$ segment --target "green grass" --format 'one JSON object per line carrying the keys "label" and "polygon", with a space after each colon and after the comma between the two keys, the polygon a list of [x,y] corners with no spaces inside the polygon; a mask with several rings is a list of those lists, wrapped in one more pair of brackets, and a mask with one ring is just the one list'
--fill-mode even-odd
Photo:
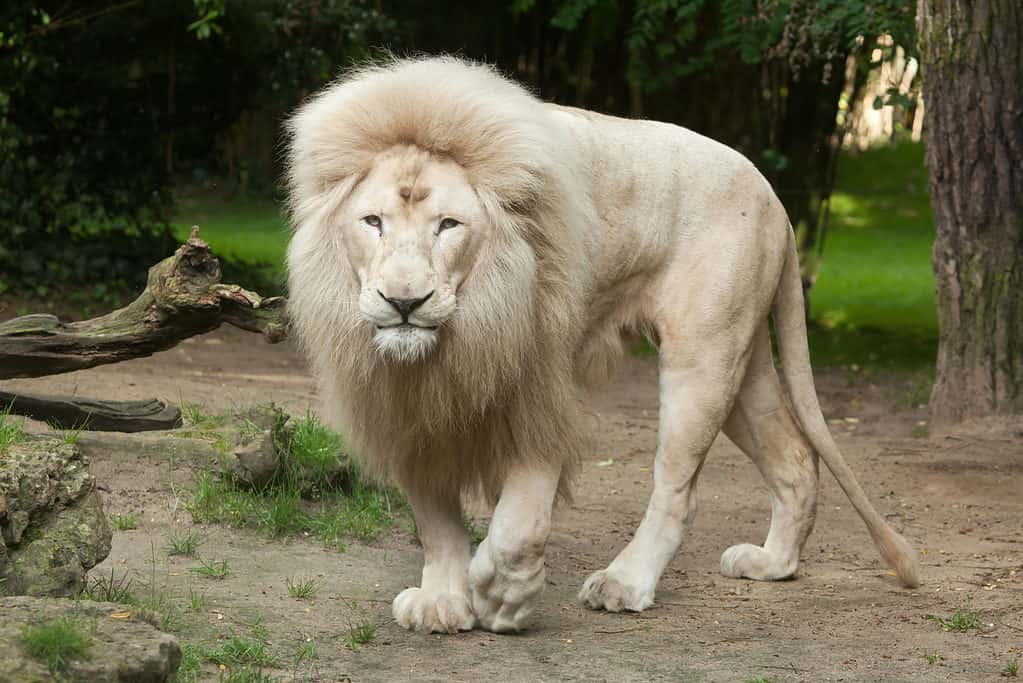
{"label": "green grass", "polygon": [[972,608],[972,602],[968,599],[967,602],[956,609],[954,613],[948,617],[942,617],[932,614],[926,615],[927,618],[932,620],[939,624],[943,630],[947,631],[962,632],[981,629],[982,625],[980,616],[980,612]]}
{"label": "green grass", "polygon": [[314,579],[310,579],[303,581],[294,581],[290,578],[286,578],[285,581],[286,588],[289,596],[296,599],[311,599],[315,596],[319,589],[318,585]]}
{"label": "green grass", "polygon": [[344,636],[344,643],[347,648],[354,651],[367,644],[375,638],[377,629],[376,625],[371,622],[366,621],[355,624],[350,624]]}
{"label": "green grass", "polygon": [[230,572],[229,566],[227,560],[218,561],[214,560],[208,560],[200,558],[200,565],[191,569],[192,572],[198,575],[213,579],[224,579]]}
{"label": "green grass", "polygon": [[[192,225],[199,225],[201,237],[210,244],[215,254],[225,258],[224,280],[252,288],[261,286],[260,294],[278,293],[284,281],[284,264],[288,233],[288,229],[280,206],[273,201],[260,199],[236,198],[228,201],[211,197],[185,199],[178,202],[172,222],[176,236],[182,240],[187,239]],[[250,282],[247,278],[255,278],[259,282]],[[274,288],[269,291],[262,291],[267,287]]]}
{"label": "green grass", "polygon": [[934,230],[921,144],[904,143],[861,153],[844,153],[839,162],[836,189],[832,199],[831,219],[818,280],[810,292],[812,326],[810,339],[814,365],[856,364],[866,367],[920,369],[934,365],[937,345],[937,323],[935,289],[930,259]]}
{"label": "green grass", "polygon": [[1019,658],[1012,658],[1014,659],[1007,660],[1002,671],[1002,675],[1008,677],[1017,677],[1019,670]]}
{"label": "green grass", "polygon": [[78,594],[77,598],[94,601],[119,603],[131,605],[136,604],[137,600],[132,591],[132,579],[125,572],[119,579],[116,575],[112,567],[109,576],[100,576],[87,582],[85,588]]}
{"label": "green grass", "polygon": [[40,624],[26,626],[20,631],[19,638],[23,649],[29,656],[45,663],[51,674],[57,679],[61,679],[71,661],[88,658],[92,645],[92,637],[89,626],[72,616],[66,616],[58,619]]}
{"label": "green grass", "polygon": [[199,533],[195,531],[187,531],[183,532],[174,532],[169,536],[166,551],[169,556],[176,556],[197,557],[198,548],[205,542],[204,537]]}
{"label": "green grass", "polygon": [[928,664],[933,665],[941,662],[943,659],[942,655],[939,652],[935,651],[934,652],[926,653],[925,658]]}
{"label": "green grass", "polygon": [[[197,474],[196,487],[184,505],[197,523],[223,523],[238,528],[258,529],[273,538],[306,532],[320,537],[326,545],[343,550],[345,538],[371,540],[394,524],[395,518],[391,503],[391,494],[367,483],[357,473],[351,472],[343,484],[331,481],[328,474],[336,469],[343,444],[341,437],[329,430],[311,414],[295,421],[292,437],[279,458],[278,469],[269,485],[259,489],[245,487],[227,477],[208,471]],[[314,483],[311,501],[303,498],[302,491],[310,481]],[[404,506],[399,497],[395,502]]]}
{"label": "green grass", "polygon": [[205,650],[202,655],[207,661],[231,667],[241,665],[252,665],[262,667],[272,667],[278,665],[278,658],[271,653],[266,643],[256,639],[233,634],[213,648]]}
{"label": "green grass", "polygon": [[10,404],[0,410],[0,454],[4,453],[10,446],[23,440],[25,436],[23,429],[24,419],[12,417],[11,412],[13,404]]}
{"label": "green grass", "polygon": [[139,515],[132,513],[125,514],[116,514],[111,516],[111,521],[115,529],[123,531],[136,529],[139,521]]}

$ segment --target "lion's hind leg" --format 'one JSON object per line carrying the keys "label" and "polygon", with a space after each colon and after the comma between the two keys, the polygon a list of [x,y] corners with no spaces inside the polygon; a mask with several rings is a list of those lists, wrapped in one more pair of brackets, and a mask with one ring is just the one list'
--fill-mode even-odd
{"label": "lion's hind leg", "polygon": [[772,507],[771,527],[763,547],[746,543],[729,547],[721,556],[721,571],[726,576],[759,580],[777,580],[792,577],[798,568],[800,552],[814,524],[818,487],[818,457],[798,427],[784,399],[783,391],[773,364],[768,330],[766,324],[757,333],[749,368],[731,412],[723,427],[725,434],[754,461],[769,487]]}
{"label": "lion's hind leg", "polygon": [[654,468],[654,487],[645,516],[633,538],[606,569],[594,573],[586,580],[579,594],[580,602],[593,609],[639,611],[651,607],[660,576],[677,551],[696,513],[695,486],[709,449],[728,414],[746,367],[753,326],[745,336],[723,325],[721,334],[707,342],[705,346],[687,343],[678,331],[687,329],[684,324],[673,326],[670,335],[662,335],[660,385],[659,441]]}

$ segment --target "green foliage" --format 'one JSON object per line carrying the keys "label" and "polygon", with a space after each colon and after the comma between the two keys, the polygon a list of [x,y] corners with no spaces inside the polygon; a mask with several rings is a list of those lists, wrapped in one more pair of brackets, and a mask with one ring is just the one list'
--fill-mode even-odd
{"label": "green foliage", "polygon": [[111,521],[115,529],[123,531],[126,530],[134,530],[137,526],[139,516],[134,513],[128,513],[126,514],[115,514],[110,517]]}
{"label": "green foliage", "polygon": [[350,624],[345,635],[345,647],[351,650],[356,650],[372,641],[376,635],[377,626],[371,622],[366,621],[354,624]]}
{"label": "green foliage", "polygon": [[[345,538],[372,539],[395,523],[390,493],[373,486],[352,470],[343,482],[335,481],[343,444],[341,437],[323,426],[312,413],[294,422],[290,438],[278,458],[277,469],[269,485],[259,489],[247,488],[229,479],[204,470],[198,474],[194,492],[185,505],[196,523],[226,523],[233,526],[259,529],[273,537],[305,532],[320,536],[325,544],[343,550]],[[303,490],[314,499],[303,499]]]}
{"label": "green foliage", "polygon": [[112,567],[109,577],[103,576],[98,577],[87,583],[84,589],[78,594],[77,599],[94,601],[120,603],[131,605],[137,604],[137,600],[131,589],[132,581],[126,572],[120,578],[116,577]]}
{"label": "green foliage", "polygon": [[[865,368],[890,368],[921,371],[934,365],[938,335],[934,279],[930,258],[934,230],[921,144],[903,143],[895,146],[844,155],[839,163],[836,190],[832,200],[832,222],[827,238],[827,249],[818,280],[811,293],[810,347],[815,365],[858,365]],[[930,383],[921,379],[913,402],[926,402]]]}
{"label": "green foliage", "polygon": [[201,576],[213,579],[224,579],[230,572],[227,560],[218,561],[199,558],[200,564],[199,566],[191,569],[191,571]]}
{"label": "green foliage", "polygon": [[943,631],[966,632],[972,630],[978,630],[982,627],[979,611],[972,608],[972,601],[968,599],[966,603],[960,606],[947,618],[932,614],[926,615],[926,618],[934,621],[940,625]]}
{"label": "green foliage", "polygon": [[205,539],[199,532],[193,531],[188,531],[184,532],[172,532],[169,537],[166,549],[168,555],[173,556],[178,556],[197,557],[198,547],[204,543]]}
{"label": "green foliage", "polygon": [[304,581],[293,580],[290,578],[286,578],[285,581],[286,588],[289,596],[296,599],[311,599],[315,596],[319,589],[318,585],[314,579],[308,579]]}
{"label": "green foliage", "polygon": [[10,446],[23,440],[25,437],[23,429],[24,419],[12,417],[11,412],[13,404],[10,404],[0,409],[0,454],[3,454]]}
{"label": "green foliage", "polygon": [[19,634],[20,642],[26,654],[46,664],[51,674],[56,678],[61,678],[66,671],[70,662],[87,658],[90,652],[93,641],[89,626],[73,616],[66,616],[49,622],[24,627]]}

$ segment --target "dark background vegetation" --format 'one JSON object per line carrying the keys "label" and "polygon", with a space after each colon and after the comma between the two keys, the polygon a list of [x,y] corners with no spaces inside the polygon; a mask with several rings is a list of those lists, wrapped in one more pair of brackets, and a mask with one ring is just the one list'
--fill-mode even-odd
{"label": "dark background vegetation", "polygon": [[[879,35],[893,36],[880,61],[892,57],[894,45],[913,46],[913,0],[516,0],[492,3],[361,0],[145,0],[35,2],[8,0],[0,11],[0,297],[33,302],[60,300],[86,307],[84,312],[121,303],[144,283],[145,267],[170,253],[189,225],[196,222],[226,260],[225,277],[268,292],[280,290],[284,232],[280,215],[281,123],[300,101],[352,62],[382,54],[453,53],[493,63],[546,99],[614,114],[674,121],[738,148],[757,163],[783,199],[800,239],[806,287],[812,289],[816,358],[830,363],[924,365],[933,363],[936,334],[933,285],[927,254],[933,236],[920,146],[909,143],[854,157],[839,153],[850,107],[879,63],[874,52]],[[820,259],[827,229],[827,260]]]}

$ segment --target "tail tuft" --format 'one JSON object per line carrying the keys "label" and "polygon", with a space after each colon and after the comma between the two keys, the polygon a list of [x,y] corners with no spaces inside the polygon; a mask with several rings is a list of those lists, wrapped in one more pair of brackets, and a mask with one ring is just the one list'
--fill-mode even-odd
{"label": "tail tuft", "polygon": [[874,540],[884,561],[896,574],[901,583],[908,588],[917,588],[920,584],[920,569],[916,553],[907,541],[890,527],[885,525],[882,532],[874,536]]}

